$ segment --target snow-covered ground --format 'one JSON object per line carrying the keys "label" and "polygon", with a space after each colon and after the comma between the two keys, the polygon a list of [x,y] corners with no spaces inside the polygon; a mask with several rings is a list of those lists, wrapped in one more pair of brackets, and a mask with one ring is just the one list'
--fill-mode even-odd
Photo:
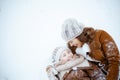
{"label": "snow-covered ground", "polygon": [[103,29],[110,33],[116,42],[119,49],[120,49],[120,0],[0,0],[0,80],[48,80],[45,70],[45,68],[48,64],[50,55],[56,46],[63,45],[65,44],[61,37],[61,26],[64,20],[68,18],[75,18],[86,25],[87,26],[92,26],[97,29]]}

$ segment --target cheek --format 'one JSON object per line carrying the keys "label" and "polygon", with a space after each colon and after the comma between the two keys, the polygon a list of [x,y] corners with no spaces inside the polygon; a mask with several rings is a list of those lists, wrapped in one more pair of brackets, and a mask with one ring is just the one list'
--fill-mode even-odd
{"label": "cheek", "polygon": [[78,44],[79,42],[77,39],[73,41],[73,44]]}
{"label": "cheek", "polygon": [[83,43],[81,42],[79,42],[79,43],[82,48]]}
{"label": "cheek", "polygon": [[76,41],[76,44],[80,47],[81,47],[83,43],[79,41]]}
{"label": "cheek", "polygon": [[62,56],[60,60],[63,61],[66,59],[63,57]]}
{"label": "cheek", "polygon": [[71,44],[71,46],[76,46],[76,42],[74,40]]}
{"label": "cheek", "polygon": [[61,61],[65,61],[65,63],[68,59],[69,58],[65,57],[61,59],[63,60]]}

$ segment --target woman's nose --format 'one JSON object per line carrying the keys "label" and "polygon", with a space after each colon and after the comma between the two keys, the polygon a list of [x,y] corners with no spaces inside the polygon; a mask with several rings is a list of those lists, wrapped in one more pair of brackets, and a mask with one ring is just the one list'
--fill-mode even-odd
{"label": "woman's nose", "polygon": [[73,45],[71,42],[70,44],[71,48]]}

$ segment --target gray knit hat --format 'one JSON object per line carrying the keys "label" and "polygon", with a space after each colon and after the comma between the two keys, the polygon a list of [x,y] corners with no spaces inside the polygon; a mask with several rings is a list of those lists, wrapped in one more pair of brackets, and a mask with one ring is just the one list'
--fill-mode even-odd
{"label": "gray knit hat", "polygon": [[68,19],[66,20],[65,20],[62,26],[62,38],[66,41],[68,42],[69,41],[73,39],[81,34],[84,28],[84,25],[81,23],[77,22],[77,20],[75,19]]}

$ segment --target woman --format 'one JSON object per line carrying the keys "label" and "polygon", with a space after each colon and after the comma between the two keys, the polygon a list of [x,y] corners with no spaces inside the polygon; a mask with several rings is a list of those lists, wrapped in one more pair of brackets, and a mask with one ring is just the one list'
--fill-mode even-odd
{"label": "woman", "polygon": [[101,64],[105,65],[104,68],[107,72],[107,74],[106,79],[109,80],[118,80],[119,70],[119,52],[117,47],[114,41],[110,35],[106,32],[102,30],[95,30],[91,27],[83,27],[85,26],[77,22],[77,20],[73,19],[68,19],[63,23],[62,32],[62,36],[64,40],[68,43],[68,45],[73,52],[74,54],[77,47],[78,48],[77,51],[79,51],[78,49],[83,46],[84,43],[87,43],[90,49],[90,50],[89,54],[85,54],[88,55],[93,59],[101,62]]}

